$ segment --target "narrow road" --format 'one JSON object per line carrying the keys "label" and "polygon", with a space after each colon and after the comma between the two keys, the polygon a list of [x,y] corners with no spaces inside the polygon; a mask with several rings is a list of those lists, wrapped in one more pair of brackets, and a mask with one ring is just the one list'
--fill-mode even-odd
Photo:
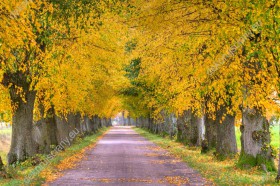
{"label": "narrow road", "polygon": [[210,185],[198,173],[179,160],[171,156],[165,151],[160,148],[156,145],[142,137],[129,127],[114,127],[97,143],[96,147],[88,151],[85,158],[81,160],[81,161],[75,169],[65,171],[63,176],[48,185],[76,185],[119,186],[143,186],[147,185],[151,186],[164,185]]}

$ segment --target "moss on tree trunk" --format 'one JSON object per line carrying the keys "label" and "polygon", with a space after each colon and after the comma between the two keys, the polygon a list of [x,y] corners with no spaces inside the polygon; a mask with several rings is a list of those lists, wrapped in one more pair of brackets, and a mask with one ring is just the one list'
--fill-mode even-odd
{"label": "moss on tree trunk", "polygon": [[269,171],[275,171],[276,169],[274,162],[273,151],[270,145],[271,137],[270,139],[269,123],[263,115],[261,111],[256,108],[245,108],[243,109],[242,122],[242,126],[240,127],[241,133],[241,152],[239,161],[238,165],[244,168],[254,166],[264,166]]}

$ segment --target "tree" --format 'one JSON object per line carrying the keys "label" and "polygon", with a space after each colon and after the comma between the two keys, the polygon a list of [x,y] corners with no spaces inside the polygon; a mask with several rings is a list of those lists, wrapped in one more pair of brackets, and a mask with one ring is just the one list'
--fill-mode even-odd
{"label": "tree", "polygon": [[[110,7],[105,11],[120,7],[120,3],[116,3],[116,6],[112,8],[111,3],[69,0],[65,1],[26,1],[26,3],[18,5],[14,2],[1,2],[1,33],[0,31],[1,45],[0,55],[1,63],[1,74],[3,74],[2,84],[9,91],[13,115],[13,133],[11,149],[8,158],[10,164],[18,161],[22,161],[35,154],[37,150],[35,147],[31,133],[33,125],[33,112],[36,96],[39,90],[41,94],[46,94],[46,87],[41,87],[38,85],[49,85],[42,82],[46,76],[51,74],[57,70],[57,66],[52,66],[52,61],[58,61],[58,67],[61,61],[71,62],[67,49],[73,47],[76,40],[92,28],[98,28],[98,19],[106,6]],[[9,10],[16,10],[11,14]],[[52,97],[52,93],[46,95]],[[56,105],[56,111],[60,107]]]}

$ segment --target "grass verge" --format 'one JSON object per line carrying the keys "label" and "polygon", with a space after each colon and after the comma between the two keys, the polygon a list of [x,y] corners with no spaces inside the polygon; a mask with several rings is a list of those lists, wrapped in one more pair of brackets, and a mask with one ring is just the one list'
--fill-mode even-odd
{"label": "grass verge", "polygon": [[213,156],[212,152],[205,154],[200,154],[200,148],[189,147],[185,146],[178,142],[176,142],[167,138],[164,138],[158,135],[152,134],[147,131],[143,129],[137,128],[133,128],[136,132],[168,151],[174,156],[180,158],[190,166],[201,173],[201,175],[211,181],[217,185],[277,185],[275,182],[276,172],[266,173],[262,171],[257,167],[245,170],[242,170],[236,167],[236,164],[238,160],[238,156],[232,159],[227,159],[223,161],[219,161]]}
{"label": "grass verge", "polygon": [[[83,138],[77,138],[72,146],[59,153],[51,160],[49,164],[46,165],[42,171],[38,172],[39,174],[35,175],[32,181],[29,185],[41,185],[46,182],[52,181],[63,175],[62,174],[61,171],[75,167],[76,163],[80,161],[84,155],[87,150],[93,148],[98,140],[110,129],[108,128],[101,128],[97,133],[90,136],[87,136]],[[34,163],[34,158],[33,158],[26,161],[15,166],[7,166],[7,173],[13,177],[10,179],[0,179],[0,185],[7,186],[11,186],[24,185],[24,179],[31,174],[31,172],[40,166],[40,163],[36,166],[32,166],[33,161]],[[47,155],[39,155],[35,158],[37,162],[39,158],[41,163],[42,162],[47,159]]]}

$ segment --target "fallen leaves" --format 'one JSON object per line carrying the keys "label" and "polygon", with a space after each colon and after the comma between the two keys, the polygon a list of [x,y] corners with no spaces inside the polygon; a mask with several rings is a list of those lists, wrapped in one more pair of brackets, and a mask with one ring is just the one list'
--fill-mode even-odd
{"label": "fallen leaves", "polygon": [[63,157],[65,157],[59,164],[55,166],[55,170],[51,167],[49,167],[43,170],[40,174],[40,176],[46,180],[46,182],[51,182],[57,179],[63,175],[62,171],[74,168],[77,164],[79,162],[85,157],[85,153],[89,150],[94,148],[96,145],[97,141],[98,141],[110,130],[106,130],[108,131],[104,133],[100,136],[99,136],[95,142],[84,148],[78,152],[75,152],[75,154],[71,156],[66,157],[68,155],[66,151],[60,153],[62,154],[59,154]]}
{"label": "fallen leaves", "polygon": [[85,178],[82,180],[90,180],[95,182],[110,183],[149,183],[149,184],[153,183],[157,183],[164,184],[166,183],[179,186],[189,183],[189,179],[184,177],[178,176],[165,176],[165,177],[159,180],[146,179],[140,178],[95,178],[85,179]]}
{"label": "fallen leaves", "polygon": [[156,157],[161,155],[154,153],[153,153],[146,153],[145,156],[150,157]]}
{"label": "fallen leaves", "polygon": [[166,176],[164,179],[160,180],[160,183],[166,183],[166,182],[170,184],[173,184],[179,186],[189,183],[189,179],[187,178],[186,178],[179,176]]}
{"label": "fallen leaves", "polygon": [[132,182],[139,183],[153,183],[153,180],[149,179],[133,178],[95,178],[90,180],[93,181],[107,183],[111,183],[115,182],[128,183],[130,182],[131,184]]}
{"label": "fallen leaves", "polygon": [[151,162],[153,163],[151,164],[174,164],[182,162],[179,160],[156,160]]}

